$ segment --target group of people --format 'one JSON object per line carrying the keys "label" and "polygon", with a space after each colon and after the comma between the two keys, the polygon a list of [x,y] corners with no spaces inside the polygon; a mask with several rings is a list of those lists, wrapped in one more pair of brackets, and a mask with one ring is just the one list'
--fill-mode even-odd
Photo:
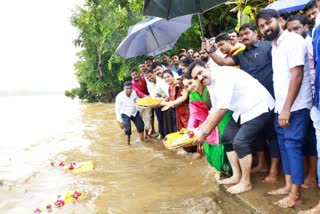
{"label": "group of people", "polygon": [[[196,138],[193,143],[194,146],[184,148],[184,152],[194,152],[202,148],[207,149],[211,145],[222,144],[232,169],[232,176],[219,180],[220,184],[232,185],[226,190],[232,194],[239,194],[253,189],[250,176],[252,172],[269,172],[264,182],[274,183],[278,180],[280,163],[285,177],[285,185],[281,188],[269,191],[268,195],[285,195],[276,204],[283,208],[292,207],[302,202],[301,188],[316,188],[320,182],[320,163],[318,163],[320,152],[320,77],[320,0],[311,0],[305,7],[302,15],[283,16],[277,11],[269,9],[260,11],[256,16],[255,25],[248,23],[241,26],[238,33],[234,30],[222,33],[211,39],[202,39],[200,51],[181,49],[178,54],[169,55],[162,53],[160,61],[147,58],[139,66],[140,73],[137,69],[130,70],[132,81],[124,82],[124,90],[116,98],[116,115],[127,137],[127,143],[130,144],[131,126],[130,121],[133,121],[139,134],[139,141],[152,137],[155,132],[154,123],[154,112],[157,118],[160,140],[168,134],[185,128],[194,130]],[[135,99],[149,96],[163,99],[160,105],[150,108],[137,109]],[[320,213],[320,203],[304,213]],[[265,148],[270,156],[270,168],[266,165]],[[256,166],[252,167],[254,152],[256,156]],[[261,35],[257,32],[256,25],[260,31]]]}

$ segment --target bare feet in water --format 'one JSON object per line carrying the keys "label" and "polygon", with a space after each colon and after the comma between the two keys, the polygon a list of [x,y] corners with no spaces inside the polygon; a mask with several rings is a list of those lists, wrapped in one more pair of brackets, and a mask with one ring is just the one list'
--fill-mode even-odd
{"label": "bare feet in water", "polygon": [[235,184],[239,183],[240,179],[240,177],[236,176],[232,176],[232,177],[220,180],[217,181],[218,184],[222,185],[226,185]]}
{"label": "bare feet in water", "polygon": [[177,154],[180,155],[185,155],[188,153],[182,148],[178,148],[177,150]]}
{"label": "bare feet in water", "polygon": [[263,182],[266,183],[274,183],[278,182],[278,176],[276,174],[270,173],[264,178]]}
{"label": "bare feet in water", "polygon": [[308,210],[301,211],[297,214],[319,214],[320,212],[320,200],[319,203],[314,207]]}
{"label": "bare feet in water", "polygon": [[201,159],[203,155],[199,154],[200,153],[195,153],[192,157],[193,160]]}
{"label": "bare feet in water", "polygon": [[228,192],[232,194],[237,194],[245,192],[251,190],[252,188],[251,184],[245,184],[241,182],[227,189]]}
{"label": "bare feet in water", "polygon": [[276,205],[277,205],[282,208],[290,208],[296,205],[301,203],[301,195],[299,194],[295,194],[297,193],[290,192],[289,195],[282,199],[274,203]]}
{"label": "bare feet in water", "polygon": [[308,189],[312,188],[316,188],[318,186],[317,184],[317,180],[314,178],[307,178],[304,180],[304,184],[302,184],[302,188]]}
{"label": "bare feet in water", "polygon": [[260,172],[264,173],[268,172],[268,168],[265,166],[258,165],[254,167],[251,169],[252,174],[253,173]]}
{"label": "bare feet in water", "polygon": [[158,135],[157,139],[160,140],[164,140],[165,138],[165,136]]}
{"label": "bare feet in water", "polygon": [[150,130],[148,134],[151,135],[155,134],[156,133],[155,130],[151,130],[151,132]]}
{"label": "bare feet in water", "polygon": [[146,140],[152,138],[151,135],[147,134],[145,134],[144,136],[144,140],[145,138]]}
{"label": "bare feet in water", "polygon": [[278,188],[280,189],[273,190],[267,193],[270,195],[288,195],[290,193],[291,187],[283,186],[285,187]]}

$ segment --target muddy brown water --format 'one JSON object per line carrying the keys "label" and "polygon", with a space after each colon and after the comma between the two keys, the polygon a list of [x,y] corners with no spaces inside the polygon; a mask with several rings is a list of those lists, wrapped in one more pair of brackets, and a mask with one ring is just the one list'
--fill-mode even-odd
{"label": "muddy brown water", "polygon": [[[179,156],[174,152],[166,150],[162,143],[155,141],[127,146],[124,142],[124,134],[115,120],[114,104],[88,104],[59,97],[51,98],[20,98],[11,99],[10,103],[16,107],[9,106],[8,99],[1,98],[0,102],[6,106],[11,113],[6,113],[6,120],[24,121],[22,125],[6,126],[9,124],[1,124],[7,128],[16,130],[7,136],[5,143],[0,149],[3,153],[0,178],[0,213],[31,213],[37,208],[43,209],[46,205],[53,202],[60,193],[66,190],[75,190],[87,192],[76,204],[68,204],[61,208],[54,208],[54,213],[238,213],[252,213],[252,211],[224,193],[220,191],[215,181],[216,171],[209,166],[205,159],[199,160],[193,160],[191,155]],[[67,163],[91,160],[95,163],[95,169],[88,172],[73,174],[62,168],[50,166],[50,160],[61,161]],[[29,135],[12,137],[13,133],[19,133],[19,129],[27,129],[21,133],[34,131]],[[18,107],[22,102],[27,110],[17,113]],[[15,141],[25,141],[23,147]],[[138,137],[134,128],[133,140]],[[39,109],[45,109],[42,113]],[[14,144],[19,146],[9,146]],[[55,131],[51,129],[59,129]]]}

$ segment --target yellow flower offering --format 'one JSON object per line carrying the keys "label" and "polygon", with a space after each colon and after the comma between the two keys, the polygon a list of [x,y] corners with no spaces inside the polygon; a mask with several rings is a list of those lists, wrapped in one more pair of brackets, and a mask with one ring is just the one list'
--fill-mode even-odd
{"label": "yellow flower offering", "polygon": [[194,135],[193,131],[188,131],[187,129],[183,128],[181,131],[169,134],[166,137],[166,141],[163,142],[166,148],[170,150],[175,149],[181,147],[190,146],[192,143],[196,138]]}
{"label": "yellow flower offering", "polygon": [[160,104],[162,100],[160,99],[158,99],[150,97],[144,97],[146,98],[141,98],[136,100],[136,105],[146,107],[150,107],[155,106]]}

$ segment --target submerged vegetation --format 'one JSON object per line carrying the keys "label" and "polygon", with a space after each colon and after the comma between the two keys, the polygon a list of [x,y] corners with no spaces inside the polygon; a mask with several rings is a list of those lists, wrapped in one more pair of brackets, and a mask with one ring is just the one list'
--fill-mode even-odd
{"label": "submerged vegetation", "polygon": [[[126,36],[129,27],[146,18],[142,16],[143,0],[86,0],[84,6],[75,8],[71,21],[72,25],[77,28],[79,33],[78,38],[74,40],[75,46],[81,49],[77,54],[79,59],[75,66],[76,74],[80,87],[66,91],[65,95],[71,98],[77,97],[81,100],[91,102],[111,102],[121,89],[122,83],[130,78],[129,71],[143,61],[143,56],[125,60],[115,53],[116,48]],[[214,36],[221,32],[235,28],[246,22],[252,22],[254,16],[259,10],[267,5],[269,1],[259,0],[233,0],[210,10],[201,16],[202,23],[206,26],[205,36],[208,37]],[[182,48],[187,48],[191,47],[196,49],[200,47],[200,28],[197,17],[193,16],[192,27],[181,36],[175,46],[176,47],[168,52],[173,53]]]}

